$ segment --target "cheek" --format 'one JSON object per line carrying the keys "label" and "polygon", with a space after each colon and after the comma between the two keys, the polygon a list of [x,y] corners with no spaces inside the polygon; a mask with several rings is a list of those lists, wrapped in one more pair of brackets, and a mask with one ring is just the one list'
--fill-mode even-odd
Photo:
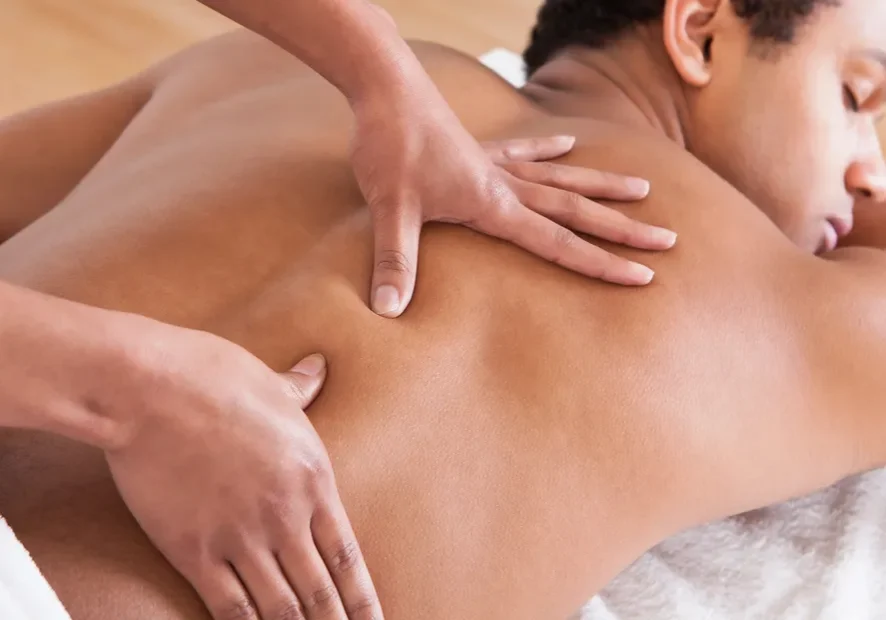
{"label": "cheek", "polygon": [[744,82],[735,88],[709,93],[707,98],[698,102],[698,114],[702,117],[699,156],[757,205],[792,241],[805,248],[814,249],[819,243],[821,219],[836,189],[842,186],[842,176],[834,171],[834,111],[821,109],[826,97],[814,80],[804,84],[778,79],[756,80]]}

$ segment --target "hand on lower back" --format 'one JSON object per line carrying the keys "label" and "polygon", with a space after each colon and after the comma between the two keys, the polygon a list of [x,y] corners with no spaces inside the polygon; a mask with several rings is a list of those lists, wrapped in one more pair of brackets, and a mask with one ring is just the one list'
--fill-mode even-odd
{"label": "hand on lower back", "polygon": [[301,618],[374,619],[382,617],[373,586],[337,492],[327,453],[303,411],[318,393],[326,375],[323,357],[313,356],[301,361],[292,371],[279,376],[241,348],[210,335],[158,325],[163,332],[156,340],[164,343],[161,368],[150,375],[150,381],[134,391],[142,396],[125,404],[139,413],[121,446],[107,453],[107,460],[122,497],[151,540],[197,590],[216,620]]}
{"label": "hand on lower back", "polygon": [[431,221],[458,223],[505,240],[581,274],[625,285],[644,285],[653,278],[650,269],[609,253],[574,235],[573,230],[642,249],[661,250],[671,247],[676,239],[672,232],[636,222],[616,211],[589,200],[584,196],[617,200],[638,200],[648,193],[646,181],[544,162],[570,152],[575,140],[569,137],[508,141],[480,146],[467,132],[431,86],[427,93],[416,93],[397,109],[378,101],[355,104],[356,124],[351,157],[358,183],[372,211],[375,233],[375,265],[372,287],[372,309],[384,316],[399,316],[411,300],[416,277],[419,238],[422,224]]}

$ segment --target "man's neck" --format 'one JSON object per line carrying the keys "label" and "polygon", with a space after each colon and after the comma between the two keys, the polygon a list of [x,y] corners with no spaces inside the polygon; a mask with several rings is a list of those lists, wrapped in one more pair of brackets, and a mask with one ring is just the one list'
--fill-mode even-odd
{"label": "man's neck", "polygon": [[594,49],[575,46],[568,49],[539,69],[524,88],[524,94],[544,108],[557,115],[566,116],[588,117],[638,128],[651,129],[662,133],[682,146],[686,146],[683,121],[686,117],[686,103],[680,80],[669,59],[660,38],[660,29],[657,33],[646,31],[612,44],[603,49]]}

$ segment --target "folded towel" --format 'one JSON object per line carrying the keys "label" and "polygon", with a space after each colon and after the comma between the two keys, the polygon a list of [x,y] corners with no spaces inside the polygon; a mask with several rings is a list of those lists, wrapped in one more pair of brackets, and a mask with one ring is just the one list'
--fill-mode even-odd
{"label": "folded towel", "polygon": [[26,550],[20,543],[4,519],[0,516],[0,620],[71,620],[51,587],[44,578]]}
{"label": "folded towel", "polygon": [[508,50],[501,48],[496,48],[484,54],[479,58],[480,62],[516,87],[521,88],[526,82],[526,74],[525,65],[520,55]]}

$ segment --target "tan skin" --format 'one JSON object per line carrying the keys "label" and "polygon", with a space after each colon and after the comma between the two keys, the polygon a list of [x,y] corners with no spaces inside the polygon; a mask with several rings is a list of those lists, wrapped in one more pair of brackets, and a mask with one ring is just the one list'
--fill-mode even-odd
{"label": "tan skin", "polygon": [[[421,224],[432,221],[458,222],[485,233],[509,241],[585,275],[627,285],[646,285],[655,274],[647,268],[578,241],[566,247],[557,241],[569,231],[548,218],[553,208],[544,202],[530,202],[511,185],[509,177],[462,126],[406,42],[398,34],[395,22],[385,10],[365,0],[259,0],[200,0],[204,4],[265,37],[296,56],[342,91],[353,113],[354,128],[349,155],[355,178],[373,216],[374,246],[371,305],[382,316],[397,317],[406,309],[414,290]],[[670,247],[674,241],[673,231],[656,231],[655,250]],[[439,172],[432,178],[424,173],[429,167]]]}
{"label": "tan skin", "polygon": [[[322,357],[308,357],[279,376],[246,350],[220,338],[38,294],[5,283],[0,286],[2,356],[0,360],[0,426],[54,432],[105,450],[113,479],[128,507],[157,549],[191,582],[215,617],[254,612],[275,619],[302,606],[307,619],[376,618],[381,614],[360,550],[335,487],[326,450],[304,412],[326,375]],[[572,192],[626,200],[645,197],[649,185],[634,190],[625,178],[592,170],[528,163],[565,154],[573,147],[574,136],[487,142],[484,156],[498,165],[497,176],[522,203],[490,221],[496,210],[483,207],[474,222],[469,213],[472,200],[457,186],[423,175],[422,184],[448,189],[457,207],[444,212],[488,233],[502,232],[519,221],[563,265],[576,267],[575,256],[603,260],[604,274],[615,275],[618,259],[573,235],[545,234],[559,220],[575,229],[648,249],[665,249],[658,230]],[[6,231],[9,236],[55,204],[100,157],[121,131],[120,119],[147,101],[151,89],[136,87],[88,96],[24,113],[3,123],[2,150],[19,154],[0,171],[8,180]],[[55,182],[23,183],[22,177],[39,176],[46,139],[59,143]],[[568,173],[562,180],[536,185],[531,177],[539,170]],[[533,216],[541,227],[524,218],[531,208],[539,210]],[[121,94],[132,102],[116,110]],[[107,115],[102,128],[89,121]],[[492,195],[507,202],[507,195],[495,190]],[[547,211],[554,220],[539,219]]]}
{"label": "tan skin", "polygon": [[[665,21],[603,51],[576,50],[549,63],[521,95],[469,59],[439,48],[418,46],[420,58],[468,129],[480,139],[573,132],[579,144],[565,162],[647,176],[656,190],[630,214],[681,232],[679,247],[660,255],[626,252],[656,268],[658,280],[642,293],[587,280],[463,228],[428,226],[422,244],[418,287],[409,311],[393,323],[366,308],[372,267],[371,225],[346,164],[348,108],[333,90],[282,53],[249,35],[232,34],[194,49],[108,95],[122,107],[136,88],[152,97],[99,164],[50,213],[0,247],[0,277],[47,293],[210,331],[240,344],[281,372],[306,353],[321,350],[331,364],[326,387],[308,411],[333,460],[338,484],[389,618],[565,618],[643,550],[682,528],[818,489],[852,473],[886,464],[886,427],[877,403],[883,402],[884,259],[878,251],[841,250],[823,259],[812,254],[829,236],[824,220],[851,212],[854,196],[879,192],[883,160],[873,148],[873,93],[863,114],[846,109],[842,83],[861,81],[856,69],[834,69],[822,118],[840,122],[804,185],[792,187],[791,165],[768,169],[751,142],[727,144],[756,174],[725,163],[719,171],[751,196],[764,184],[786,197],[811,185],[820,202],[759,201],[759,208],[687,153],[683,139],[713,162],[717,143],[692,132],[723,119],[714,99],[748,80],[707,80],[750,56],[745,28],[724,3],[673,0]],[[50,436],[8,431],[0,440],[0,507],[76,619],[206,617],[196,594],[150,545],[119,499],[100,452]],[[777,62],[783,73],[762,74],[758,86],[804,93],[804,61],[812,51],[842,59],[849,32],[855,48],[885,47],[886,13],[877,3],[857,0],[834,10]],[[799,153],[812,132],[794,110],[771,105],[750,113],[783,115],[778,125]],[[705,63],[700,51],[712,35],[715,60]],[[600,89],[592,100],[581,95],[583,85]],[[103,128],[109,115],[97,113],[92,122]]]}

